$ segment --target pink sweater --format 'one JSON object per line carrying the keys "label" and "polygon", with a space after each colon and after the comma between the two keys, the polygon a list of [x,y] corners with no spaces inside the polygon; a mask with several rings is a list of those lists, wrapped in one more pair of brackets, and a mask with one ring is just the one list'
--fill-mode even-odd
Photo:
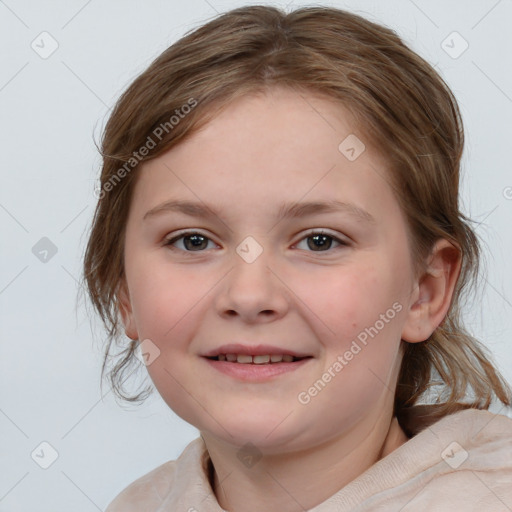
{"label": "pink sweater", "polygon": [[[512,512],[512,419],[486,411],[470,409],[447,416],[423,430],[375,464],[328,499],[308,512],[423,512],[427,511],[444,512]],[[135,481],[119,494],[105,512],[222,512],[210,485],[207,471],[209,459],[203,440],[199,437],[188,445],[176,461],[168,461]]]}

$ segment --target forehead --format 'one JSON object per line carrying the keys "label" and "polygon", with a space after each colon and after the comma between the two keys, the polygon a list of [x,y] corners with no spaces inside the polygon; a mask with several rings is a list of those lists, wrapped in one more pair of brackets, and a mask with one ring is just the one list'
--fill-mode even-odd
{"label": "forehead", "polygon": [[281,88],[273,88],[264,93],[245,96],[227,105],[209,122],[182,143],[141,167],[134,200],[146,209],[172,197],[209,201],[208,199],[238,208],[252,208],[289,201],[298,201],[302,198],[312,201],[324,200],[340,200],[352,202],[371,211],[376,216],[396,205],[388,183],[385,159],[372,147],[347,109],[330,99],[320,95],[303,93]]}

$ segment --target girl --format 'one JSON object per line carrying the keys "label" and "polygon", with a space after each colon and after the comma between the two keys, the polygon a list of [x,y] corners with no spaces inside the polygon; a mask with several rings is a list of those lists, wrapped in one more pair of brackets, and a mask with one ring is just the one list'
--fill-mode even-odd
{"label": "girl", "polygon": [[249,511],[512,510],[512,419],[488,412],[493,397],[510,406],[511,392],[482,345],[461,326],[460,300],[465,289],[478,274],[479,242],[458,205],[459,168],[464,136],[456,103],[446,84],[425,61],[405,46],[393,31],[338,9],[310,7],[287,14],[273,7],[253,6],[233,10],[200,27],[164,51],[121,97],[111,115],[102,140],[103,165],[99,198],[85,257],[84,274],[92,301],[110,334],[103,371],[115,341],[125,348],[110,374],[114,390],[122,399],[143,400],[148,389],[131,398],[122,387],[128,371],[140,358],[164,401],[182,418],[199,429],[201,436],[188,445],[176,461],[169,461],[129,485],[110,505],[107,511]]}

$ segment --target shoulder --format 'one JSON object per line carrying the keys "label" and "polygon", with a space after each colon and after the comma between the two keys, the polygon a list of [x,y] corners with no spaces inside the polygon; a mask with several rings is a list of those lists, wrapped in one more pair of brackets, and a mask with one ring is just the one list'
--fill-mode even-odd
{"label": "shoulder", "polygon": [[315,512],[335,510],[346,512],[354,510],[360,512],[397,510],[410,511],[416,510],[443,511],[463,510],[467,512],[499,512],[512,509],[512,419],[504,415],[476,409],[466,409],[443,417],[435,422],[422,423],[417,434],[375,464],[326,502],[324,508],[314,508]]}
{"label": "shoulder", "polygon": [[512,419],[502,414],[497,414],[483,410],[470,409],[447,417],[432,426],[434,433],[440,436],[441,442],[440,460],[436,467],[437,471],[429,487],[431,492],[425,493],[420,502],[422,507],[428,508],[431,503],[455,504],[466,510],[485,510],[489,512],[508,510],[512,510]]}
{"label": "shoulder", "polygon": [[162,503],[163,497],[167,494],[173,483],[175,471],[176,461],[168,461],[134,481],[121,492],[116,497],[109,505],[105,512],[134,512],[142,510],[148,511],[157,510],[158,506]]}
{"label": "shoulder", "polygon": [[504,471],[508,474],[512,474],[512,419],[502,414],[496,414],[486,410],[469,409],[450,415],[435,423],[429,428],[439,441],[439,447],[443,449],[440,456],[453,472],[458,471],[491,472],[497,475],[500,471]]}
{"label": "shoulder", "polygon": [[503,504],[512,507],[512,424],[512,419],[502,414],[496,414],[486,410],[468,409],[447,416],[424,429],[414,438],[409,441],[411,448],[415,448],[418,455],[423,454],[426,463],[418,475],[424,490],[417,495],[414,501],[415,505],[427,510],[443,504],[463,505],[465,510],[475,510],[483,506],[486,511],[494,511],[503,510]]}
{"label": "shoulder", "polygon": [[[423,451],[423,455],[430,454],[431,461],[435,463],[439,454],[450,470],[476,469],[486,467],[490,469],[504,467],[512,470],[512,419],[504,415],[491,412],[486,410],[470,409],[465,409],[446,416],[421,428],[419,432],[406,443],[412,450]],[[460,464],[456,464],[450,458],[459,453],[457,460]],[[468,459],[467,464],[464,459]]]}
{"label": "shoulder", "polygon": [[512,423],[512,415],[507,418],[505,406],[500,410],[502,414],[494,413],[484,409],[469,408],[459,403],[459,408],[447,413],[441,411],[442,405],[432,404],[430,405],[419,405],[402,409],[397,416],[401,426],[409,438],[414,437],[422,431],[429,428],[435,424],[437,428],[448,429],[462,427],[465,432],[469,430],[479,429],[479,426],[485,426],[492,418],[493,424],[486,432],[487,433],[492,431],[495,435],[497,430],[503,429],[505,433],[510,431]]}
{"label": "shoulder", "polygon": [[500,439],[506,441],[512,441],[512,418],[505,415],[479,409],[469,408],[448,415],[430,425],[429,427],[442,432],[448,432],[448,435],[454,435],[466,439],[469,444],[474,445],[496,439]]}
{"label": "shoulder", "polygon": [[177,487],[183,486],[177,473],[193,472],[197,471],[199,459],[204,449],[204,445],[200,437],[188,444],[178,459],[168,461],[140,477],[122,490],[108,506],[105,512],[139,512],[143,510],[147,512],[156,511],[172,491],[180,492],[185,490]]}

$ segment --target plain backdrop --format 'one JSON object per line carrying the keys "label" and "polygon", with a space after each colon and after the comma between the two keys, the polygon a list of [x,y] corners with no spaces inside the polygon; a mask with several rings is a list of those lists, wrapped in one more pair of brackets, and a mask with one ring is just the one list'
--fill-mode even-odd
{"label": "plain backdrop", "polygon": [[[156,392],[142,407],[117,405],[107,384],[101,398],[99,381],[104,334],[100,324],[76,299],[84,248],[96,200],[93,191],[101,162],[93,141],[98,140],[110,109],[125,87],[162,51],[190,29],[199,26],[221,12],[252,2],[229,0],[148,1],[122,0],[65,0],[56,1],[0,0],[0,173],[1,264],[0,269],[0,469],[0,512],[55,512],[104,510],[113,497],[133,480],[166,461],[177,457],[198,432],[168,409]],[[491,349],[504,376],[512,382],[512,230],[512,178],[510,158],[512,102],[511,35],[512,4],[511,0],[392,0],[346,1],[321,2],[361,14],[394,29],[420,54],[437,68],[458,97],[465,124],[467,139],[461,187],[463,211],[479,223],[477,231],[485,243],[487,266],[485,288],[465,312],[468,328]],[[259,2],[291,9],[312,3],[296,2]]]}

